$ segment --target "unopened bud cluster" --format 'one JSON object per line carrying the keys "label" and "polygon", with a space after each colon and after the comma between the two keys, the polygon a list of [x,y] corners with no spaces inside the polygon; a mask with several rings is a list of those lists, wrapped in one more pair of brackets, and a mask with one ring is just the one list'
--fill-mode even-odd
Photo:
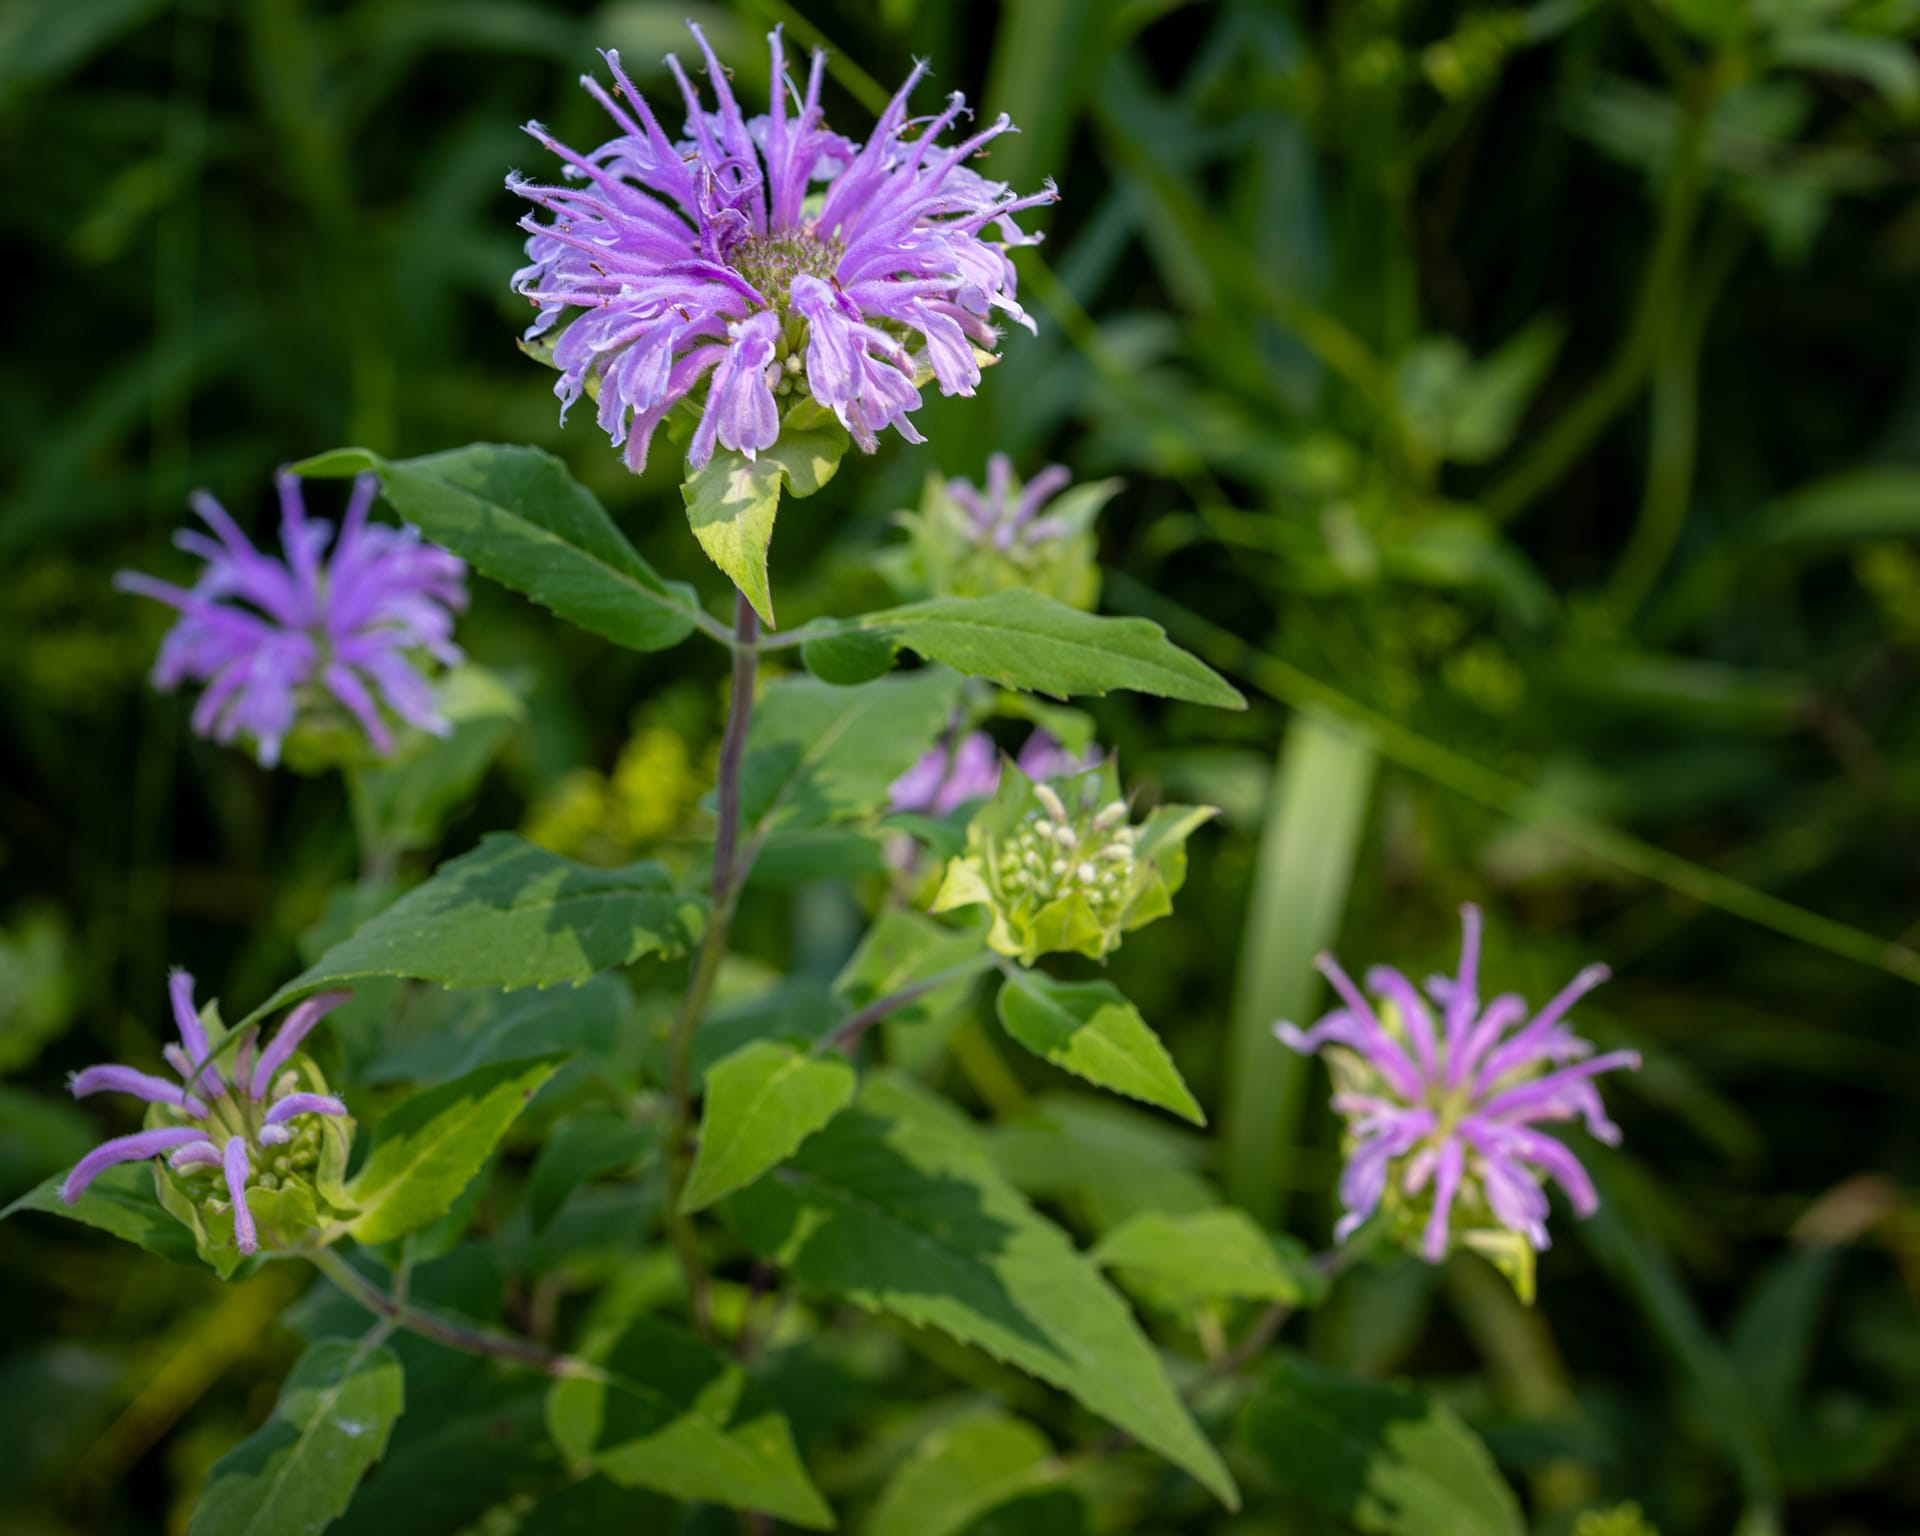
{"label": "unopened bud cluster", "polygon": [[1041,806],[1029,811],[1000,853],[998,869],[1001,887],[1011,895],[1025,895],[1038,905],[1077,893],[1087,900],[1100,922],[1112,922],[1132,895],[1137,830],[1127,823],[1127,806],[1117,799],[1095,808],[1070,809],[1052,787],[1038,782],[1032,789]]}

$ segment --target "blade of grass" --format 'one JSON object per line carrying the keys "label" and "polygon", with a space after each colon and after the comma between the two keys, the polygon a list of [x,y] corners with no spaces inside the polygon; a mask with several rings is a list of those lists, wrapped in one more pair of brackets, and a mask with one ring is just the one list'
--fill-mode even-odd
{"label": "blade of grass", "polygon": [[1235,985],[1224,1126],[1227,1194],[1265,1224],[1280,1218],[1289,1148],[1299,1143],[1298,1125],[1308,1077],[1309,1060],[1278,1045],[1270,1031],[1277,1019],[1310,1020],[1321,984],[1312,959],[1334,940],[1343,912],[1375,774],[1376,756],[1361,735],[1321,716],[1304,712],[1292,722],[1282,744],[1270,791]]}
{"label": "blade of grass", "polygon": [[1920,952],[1783,900],[1636,838],[1426,737],[1243,640],[1122,573],[1111,574],[1106,588],[1118,604],[1161,623],[1174,639],[1225,674],[1235,675],[1290,708],[1322,710],[1359,729],[1381,756],[1469,800],[1553,835],[1578,850],[1676,893],[1809,946],[1920,985]]}

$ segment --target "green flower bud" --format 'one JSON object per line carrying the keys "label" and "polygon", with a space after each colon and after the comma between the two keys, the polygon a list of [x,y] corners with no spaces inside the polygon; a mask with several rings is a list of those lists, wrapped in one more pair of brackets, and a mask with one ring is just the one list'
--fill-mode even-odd
{"label": "green flower bud", "polygon": [[1134,826],[1119,790],[1117,768],[1112,759],[1093,770],[1051,782],[1034,782],[1010,761],[1003,761],[998,790],[969,825],[966,853],[950,861],[931,910],[938,912],[982,904],[993,914],[988,945],[1029,965],[1044,953],[1073,952],[1100,959],[1118,947],[1122,935],[1166,914],[1186,874],[1184,843],[1192,831],[1216,814],[1211,807],[1165,806]]}

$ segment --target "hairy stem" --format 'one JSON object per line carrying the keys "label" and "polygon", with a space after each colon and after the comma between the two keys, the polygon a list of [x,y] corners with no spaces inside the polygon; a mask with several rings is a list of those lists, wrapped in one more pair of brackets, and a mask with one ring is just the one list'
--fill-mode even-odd
{"label": "hairy stem", "polygon": [[669,1195],[667,1221],[684,1274],[696,1323],[703,1336],[712,1337],[707,1281],[691,1219],[679,1211],[680,1198],[692,1163],[690,1143],[694,1114],[691,1043],[725,955],[738,894],[753,856],[739,856],[741,775],[753,701],[758,657],[759,619],[744,594],[737,593],[732,644],[733,671],[728,713],[718,766],[717,817],[707,926],[689,981],[674,1020],[669,1043],[669,1087],[674,1109],[668,1145]]}
{"label": "hairy stem", "polygon": [[303,1250],[305,1257],[343,1294],[384,1322],[460,1351],[554,1377],[597,1375],[598,1368],[571,1356],[550,1351],[529,1341],[469,1327],[430,1313],[385,1290],[353,1268],[339,1253],[327,1247]]}
{"label": "hairy stem", "polygon": [[820,1040],[816,1050],[839,1050],[851,1056],[868,1029],[893,1013],[935,990],[981,973],[995,965],[998,957],[989,953],[977,956],[877,999],[856,1012]]}

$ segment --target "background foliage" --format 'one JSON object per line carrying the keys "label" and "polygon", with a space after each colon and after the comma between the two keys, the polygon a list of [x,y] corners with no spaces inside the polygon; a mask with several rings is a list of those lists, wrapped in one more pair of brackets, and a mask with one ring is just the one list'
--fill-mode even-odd
{"label": "background foliage", "polygon": [[[1611,1091],[1626,1150],[1594,1158],[1609,1204],[1543,1257],[1540,1308],[1525,1312],[1476,1264],[1362,1270],[1287,1340],[1287,1372],[1414,1378],[1480,1431],[1543,1531],[1630,1497],[1665,1531],[1892,1532],[1920,1525],[1920,1153],[1912,953],[1920,848],[1920,376],[1915,357],[1917,8],[1900,0],[1548,0],[1517,6],[906,0],[547,6],[508,0],[17,1],[0,14],[0,230],[13,289],[0,380],[0,636],[0,1073],[0,1198],[71,1162],[98,1118],[50,1098],[66,1069],[155,1051],[166,964],[183,962],[240,1014],[348,922],[325,897],[356,870],[337,784],[273,774],[185,735],[183,706],[143,687],[163,618],[107,590],[116,566],[154,568],[195,484],[263,527],[272,467],[341,441],[404,456],[494,437],[560,452],[667,577],[716,586],[683,528],[670,454],[632,483],[584,418],[562,433],[543,374],[515,353],[517,239],[501,174],[538,156],[515,124],[533,114],[567,137],[595,111],[571,82],[609,44],[637,65],[680,45],[690,9],[738,61],[772,19],[834,45],[840,115],[857,119],[915,55],[1023,127],[992,165],[1019,186],[1054,173],[1065,195],[1023,280],[1041,335],[1016,335],[976,401],[926,411],[929,442],[788,509],[774,550],[783,626],[879,601],[872,557],[929,467],[977,477],[989,449],[1127,482],[1100,522],[1109,612],[1151,615],[1249,693],[1243,716],[1117,696],[1094,703],[1100,738],[1168,796],[1219,803],[1175,916],[1114,962],[1114,979],[1159,1027],[1213,1122],[1209,1139],[1084,1096],[968,1018],[894,1048],[990,1121],[1002,1171],[1093,1240],[1146,1188],[1214,1181],[1259,1217],[1324,1240],[1333,1149],[1316,1076],[1265,1034],[1274,1016],[1316,1013],[1313,950],[1445,969],[1460,899],[1489,908],[1492,980],[1539,997],[1591,957],[1621,973],[1587,1010],[1597,1039],[1641,1047],[1647,1068]],[[34,1218],[0,1226],[0,1506],[20,1532],[179,1530],[213,1460],[267,1415],[301,1341],[277,1318],[298,1278],[273,1267],[242,1287]],[[616,652],[481,582],[460,638],[516,695],[477,703],[476,777],[455,804],[419,806],[397,878],[506,827],[599,863],[675,853],[710,775],[723,680],[675,653]],[[875,1531],[915,1529],[908,1456],[937,1430],[1014,1491],[1019,1530],[1110,1526],[1139,1489],[1058,1487],[1022,1424],[965,1417],[940,1373],[834,1351],[824,1343],[777,1352],[767,1373],[828,1495]],[[638,1148],[575,1152],[604,1182],[579,1194],[510,1145],[502,1172],[578,1227],[565,1264],[485,1208],[421,1279],[468,1313],[551,1331],[589,1285],[659,1285],[608,1239],[657,1195],[616,1177]],[[539,1435],[539,1399],[506,1397],[442,1444],[408,1437],[421,1398],[466,1388],[406,1342],[409,1412],[350,1522],[455,1532],[487,1512],[426,1497]],[[1185,1491],[1157,1506],[1166,1529],[1320,1530],[1310,1471],[1338,1480],[1341,1463],[1276,1411],[1244,1432],[1274,1450],[1235,1521]],[[767,967],[826,982],[845,961],[860,916],[842,887],[795,907],[747,901],[742,941]],[[431,1080],[480,1063],[494,1019],[450,1037],[339,1036],[354,1083]],[[1021,1388],[1013,1400],[1069,1444],[1058,1406]],[[614,999],[581,1038],[647,1026]],[[531,1463],[494,1491],[508,1501],[556,1475]],[[302,1333],[329,1332],[319,1297],[288,1315]]]}

